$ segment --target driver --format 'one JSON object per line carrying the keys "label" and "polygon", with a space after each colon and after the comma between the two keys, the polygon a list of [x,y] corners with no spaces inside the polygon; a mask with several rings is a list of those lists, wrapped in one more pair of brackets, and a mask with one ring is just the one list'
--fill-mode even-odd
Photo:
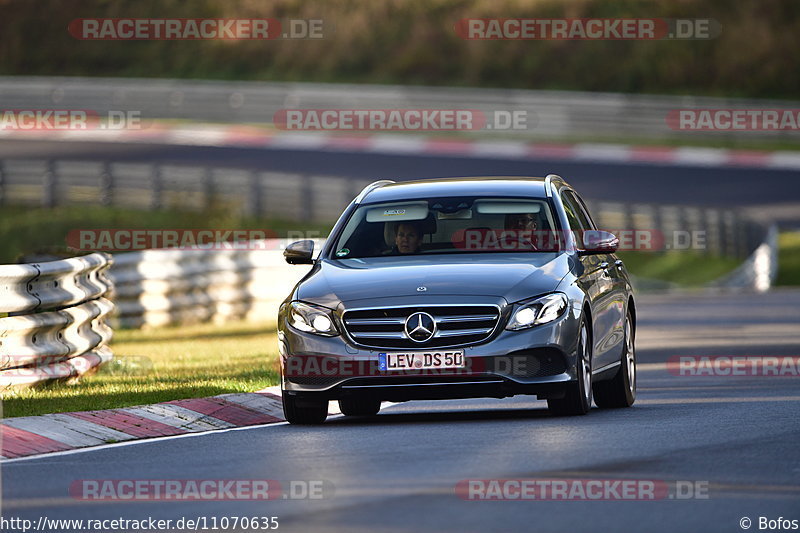
{"label": "driver", "polygon": [[395,237],[393,248],[387,254],[412,254],[418,252],[422,241],[422,226],[420,222],[412,221],[407,221],[397,224],[394,229]]}
{"label": "driver", "polygon": [[524,214],[506,214],[504,226],[506,230],[529,231],[535,231],[537,228],[537,218],[532,214]]}
{"label": "driver", "polygon": [[537,248],[533,243],[535,233],[538,227],[536,214],[528,213],[514,214],[508,214],[505,216],[503,237],[501,240],[504,245],[511,245],[528,247]]}

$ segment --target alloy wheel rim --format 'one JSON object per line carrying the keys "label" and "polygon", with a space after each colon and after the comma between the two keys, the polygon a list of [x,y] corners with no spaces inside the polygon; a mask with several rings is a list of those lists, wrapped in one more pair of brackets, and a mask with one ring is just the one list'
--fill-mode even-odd
{"label": "alloy wheel rim", "polygon": [[626,337],[626,360],[629,382],[629,389],[631,393],[635,393],[636,385],[635,351],[631,323],[629,317],[626,321],[626,329],[625,333]]}
{"label": "alloy wheel rim", "polygon": [[581,363],[583,367],[583,374],[584,396],[586,400],[591,400],[591,371],[589,358],[588,337],[588,332],[585,325],[581,329]]}

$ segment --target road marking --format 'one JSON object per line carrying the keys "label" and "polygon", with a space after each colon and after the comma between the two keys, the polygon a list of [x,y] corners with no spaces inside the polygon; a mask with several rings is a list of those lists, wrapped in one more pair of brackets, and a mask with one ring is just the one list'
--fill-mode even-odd
{"label": "road marking", "polygon": [[132,413],[138,416],[151,419],[169,425],[183,429],[204,431],[207,430],[231,428],[233,425],[213,417],[195,412],[176,405],[158,404],[139,407],[134,407],[121,409],[122,411]]}
{"label": "road marking", "polygon": [[80,412],[66,413],[67,415],[99,424],[141,438],[181,434],[186,432],[185,430],[149,419],[137,416],[131,413],[114,410],[102,410],[100,411]]}
{"label": "road marking", "polygon": [[120,440],[128,440],[134,438],[133,436],[96,424],[62,414],[51,414],[32,417],[11,418],[3,421],[4,425],[27,431],[70,446],[89,446],[106,443],[109,439]]}
{"label": "road marking", "polygon": [[288,425],[288,422],[276,422],[271,424],[263,424],[254,426],[234,427],[223,429],[219,429],[200,431],[175,435],[134,440],[73,449],[55,452],[41,455],[37,455],[8,459],[2,461],[3,466],[14,463],[39,459],[47,459],[76,454],[125,446],[158,442],[169,440],[225,433],[225,432],[266,428],[283,425]]}
{"label": "road marking", "polygon": [[177,400],[170,401],[166,403],[184,408],[205,415],[211,416],[236,426],[253,425],[280,421],[283,420],[273,416],[264,414],[256,411],[216,397],[205,398]]}
{"label": "road marking", "polygon": [[70,446],[43,436],[10,426],[3,423],[0,427],[0,444],[2,444],[3,459],[3,463],[13,460],[17,455],[28,456],[32,453],[42,454],[68,450]]}

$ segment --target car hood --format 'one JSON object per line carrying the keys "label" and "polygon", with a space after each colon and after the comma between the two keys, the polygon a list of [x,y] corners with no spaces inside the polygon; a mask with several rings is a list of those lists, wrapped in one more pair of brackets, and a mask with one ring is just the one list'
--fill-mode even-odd
{"label": "car hood", "polygon": [[509,303],[554,290],[569,270],[567,253],[507,253],[503,254],[462,254],[455,256],[376,257],[359,259],[325,260],[318,262],[306,278],[298,286],[297,299],[333,308],[341,303],[398,297],[421,296],[485,296],[502,297]]}

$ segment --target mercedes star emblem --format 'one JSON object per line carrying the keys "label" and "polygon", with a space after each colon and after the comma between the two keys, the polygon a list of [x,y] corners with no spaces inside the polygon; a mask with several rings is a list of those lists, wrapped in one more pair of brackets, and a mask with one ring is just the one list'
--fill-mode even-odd
{"label": "mercedes star emblem", "polygon": [[405,322],[405,332],[408,338],[415,342],[421,343],[429,340],[435,335],[436,324],[434,319],[430,314],[423,312],[415,312],[408,317]]}

